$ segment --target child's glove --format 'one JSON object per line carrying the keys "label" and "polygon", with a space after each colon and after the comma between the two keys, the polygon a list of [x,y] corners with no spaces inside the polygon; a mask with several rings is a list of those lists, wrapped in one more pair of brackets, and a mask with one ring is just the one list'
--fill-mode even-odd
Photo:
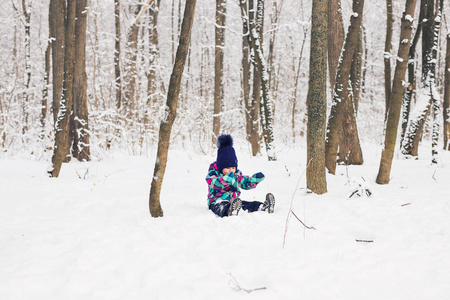
{"label": "child's glove", "polygon": [[265,177],[263,173],[261,172],[259,172],[255,174],[252,177],[252,181],[258,183],[262,181],[262,179],[263,181]]}

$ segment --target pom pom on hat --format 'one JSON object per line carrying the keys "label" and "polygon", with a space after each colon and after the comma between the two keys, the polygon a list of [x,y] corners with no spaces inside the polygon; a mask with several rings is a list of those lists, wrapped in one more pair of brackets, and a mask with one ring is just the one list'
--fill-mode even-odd
{"label": "pom pom on hat", "polygon": [[220,172],[225,168],[233,167],[237,168],[237,164],[238,162],[235,151],[233,147],[233,140],[231,135],[220,135],[217,139],[217,148],[218,146],[216,165]]}
{"label": "pom pom on hat", "polygon": [[227,146],[233,146],[233,140],[231,136],[232,135],[226,134],[228,135],[223,134],[225,135],[221,135],[217,138],[217,142],[216,144],[218,148],[224,147]]}

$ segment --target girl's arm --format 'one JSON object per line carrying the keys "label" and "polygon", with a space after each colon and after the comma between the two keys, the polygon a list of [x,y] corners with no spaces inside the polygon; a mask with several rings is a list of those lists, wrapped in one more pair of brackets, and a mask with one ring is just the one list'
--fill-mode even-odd
{"label": "girl's arm", "polygon": [[247,190],[255,188],[261,181],[263,181],[265,177],[263,173],[259,172],[250,177],[248,176],[239,175],[239,184],[242,189],[246,189]]}
{"label": "girl's arm", "polygon": [[230,186],[238,187],[237,186],[237,182],[234,173],[229,173],[226,175],[221,175],[216,172],[217,171],[211,170],[208,174],[206,178],[207,183],[209,187],[215,190],[221,190]]}

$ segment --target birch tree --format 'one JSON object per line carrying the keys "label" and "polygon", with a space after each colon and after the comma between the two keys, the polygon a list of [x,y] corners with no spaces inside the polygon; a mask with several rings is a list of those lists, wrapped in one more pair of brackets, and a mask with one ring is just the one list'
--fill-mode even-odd
{"label": "birch tree", "polygon": [[163,217],[163,211],[160,202],[160,194],[166,167],[170,141],[171,130],[176,117],[178,100],[181,84],[182,76],[189,48],[191,33],[195,10],[196,0],[186,0],[184,15],[181,27],[180,37],[174,65],[170,80],[166,104],[166,109],[164,118],[160,124],[158,147],[156,161],[153,174],[149,198],[149,209],[152,217]]}
{"label": "birch tree", "polygon": [[395,69],[389,109],[385,126],[385,135],[384,148],[382,152],[379,170],[376,181],[379,184],[388,184],[390,179],[390,174],[395,147],[396,142],[403,90],[403,81],[405,77],[409,49],[410,45],[411,35],[413,25],[416,0],[407,0],[405,6],[401,21],[401,27],[396,67]]}
{"label": "birch tree", "polygon": [[121,74],[120,62],[121,50],[121,4],[120,0],[114,0],[115,32],[115,40],[114,63],[115,83],[116,99],[116,103],[117,109],[120,109],[122,104],[122,97]]}

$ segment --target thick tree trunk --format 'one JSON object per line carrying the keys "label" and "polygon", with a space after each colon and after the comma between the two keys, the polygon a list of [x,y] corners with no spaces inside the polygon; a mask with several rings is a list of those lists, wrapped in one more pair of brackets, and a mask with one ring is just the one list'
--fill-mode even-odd
{"label": "thick tree trunk", "polygon": [[64,68],[65,60],[64,62],[65,48],[65,23],[66,7],[65,0],[51,0],[50,3],[49,20],[50,34],[50,38],[52,42],[52,67],[53,97],[52,104],[53,120],[56,125],[57,122],[62,92],[64,76]]}
{"label": "thick tree trunk", "polygon": [[307,130],[307,163],[306,176],[307,188],[317,194],[322,194],[327,192],[327,188],[325,166],[325,140],[326,118],[326,98],[327,90],[326,86],[327,78],[327,22],[328,0],[316,0],[312,2],[310,61],[310,75],[307,100],[308,113]]}
{"label": "thick tree trunk", "polygon": [[150,192],[149,201],[149,209],[152,217],[163,217],[163,212],[160,202],[160,194],[166,167],[170,141],[171,130],[176,117],[177,106],[181,83],[182,76],[189,47],[191,32],[194,16],[196,0],[186,0],[185,9],[181,30],[178,48],[173,69],[170,80],[166,106],[166,114],[160,125],[160,130],[157,154]]}
{"label": "thick tree trunk", "polygon": [[67,14],[65,44],[64,75],[63,89],[57,121],[55,125],[55,142],[54,151],[52,159],[52,168],[49,172],[52,177],[58,177],[60,172],[61,166],[66,157],[70,151],[69,128],[70,116],[72,111],[74,67],[75,53],[75,31],[76,9],[76,1],[68,1]]}
{"label": "thick tree trunk", "polygon": [[446,51],[445,72],[445,84],[444,97],[443,114],[444,124],[443,128],[444,146],[444,150],[450,150],[450,34],[448,34],[446,39],[447,45]]}
{"label": "thick tree trunk", "polygon": [[[349,81],[353,58],[358,45],[360,30],[362,23],[362,15],[364,4],[364,0],[354,0],[353,5],[353,10],[354,12],[351,17],[350,24],[338,68],[334,90],[332,105],[327,128],[325,153],[326,157],[326,167],[331,174],[335,174],[339,141],[339,137],[341,136],[343,127],[342,118],[345,106],[345,102],[352,102],[351,96],[349,99],[349,89],[351,92],[351,88],[349,85]],[[348,104],[347,109],[355,111],[353,104]],[[356,122],[351,121],[354,115],[350,116],[350,120],[356,127]]]}
{"label": "thick tree trunk", "polygon": [[72,152],[74,157],[81,161],[86,161],[90,160],[90,143],[88,119],[87,81],[86,68],[86,40],[87,18],[87,0],[77,0],[75,36],[75,65],[73,89],[73,104],[74,126],[74,138]]}
{"label": "thick tree trunk", "polygon": [[220,133],[221,123],[221,119],[220,115],[222,111],[222,103],[224,94],[223,91],[223,77],[224,57],[225,35],[226,13],[226,0],[216,0],[215,30],[215,65],[214,88],[214,101],[213,124],[213,135],[212,140],[214,145],[217,137]]}
{"label": "thick tree trunk", "polygon": [[394,20],[393,9],[393,5],[392,0],[386,0],[386,9],[387,7],[386,14],[387,14],[386,19],[386,34],[384,54],[384,61],[385,83],[385,119],[387,118],[388,108],[390,107],[391,89],[392,84],[391,81],[391,52],[392,44],[393,26]]}
{"label": "thick tree trunk", "polygon": [[405,6],[401,22],[401,28],[398,52],[397,57],[397,63],[394,74],[393,86],[391,92],[391,97],[389,111],[386,122],[384,148],[382,152],[379,170],[376,181],[379,184],[388,184],[390,179],[390,174],[394,153],[399,121],[403,91],[403,82],[405,75],[407,65],[407,61],[410,44],[414,13],[416,4],[416,0],[407,0]]}
{"label": "thick tree trunk", "polygon": [[339,60],[344,42],[345,37],[345,33],[343,21],[341,4],[341,0],[328,0],[328,61],[329,79],[331,90],[331,94],[333,97],[334,88]]}

